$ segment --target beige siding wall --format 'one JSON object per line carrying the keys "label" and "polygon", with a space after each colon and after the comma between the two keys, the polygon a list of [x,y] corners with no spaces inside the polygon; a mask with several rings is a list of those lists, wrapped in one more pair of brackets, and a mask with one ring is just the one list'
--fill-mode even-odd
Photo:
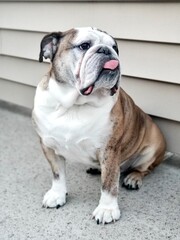
{"label": "beige siding wall", "polygon": [[41,77],[48,70],[48,63],[38,64],[39,44],[44,34],[51,31],[61,30],[61,31],[78,26],[95,26],[107,31],[117,39],[120,50],[120,54],[123,74],[122,83],[123,88],[132,96],[136,103],[148,113],[154,116],[156,121],[166,135],[169,150],[180,153],[180,44],[180,3],[171,1],[167,2],[133,1],[106,2],[100,1],[94,2],[80,1],[64,2],[59,0],[54,2],[48,1],[10,1],[0,1],[0,99],[13,102],[18,104],[32,108],[35,88]]}

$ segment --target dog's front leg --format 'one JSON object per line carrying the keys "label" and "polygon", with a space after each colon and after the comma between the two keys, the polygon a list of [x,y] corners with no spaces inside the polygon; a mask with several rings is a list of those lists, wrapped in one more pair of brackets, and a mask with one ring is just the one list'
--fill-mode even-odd
{"label": "dog's front leg", "polygon": [[52,185],[51,189],[45,194],[43,201],[43,206],[49,208],[54,208],[54,207],[58,208],[62,206],[66,203],[66,194],[67,194],[65,174],[66,173],[65,168],[65,160],[63,157],[56,155],[54,150],[45,146],[41,140],[41,145],[44,153],[47,159],[50,164],[53,174],[53,178]]}
{"label": "dog's front leg", "polygon": [[120,175],[120,156],[117,152],[116,153],[112,147],[106,149],[102,162],[101,160],[101,178],[102,184],[100,201],[98,206],[93,213],[93,216],[97,222],[97,224],[101,223],[105,224],[106,223],[114,222],[120,218],[120,212],[118,204],[119,181]]}

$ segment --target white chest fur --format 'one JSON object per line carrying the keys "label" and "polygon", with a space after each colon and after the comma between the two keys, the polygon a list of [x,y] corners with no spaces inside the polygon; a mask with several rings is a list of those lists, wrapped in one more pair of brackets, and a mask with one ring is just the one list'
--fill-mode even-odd
{"label": "white chest fur", "polygon": [[110,112],[114,104],[115,98],[111,96],[102,97],[94,96],[80,96],[76,89],[68,86],[59,86],[54,80],[50,79],[49,88],[48,90],[42,90],[39,86],[37,89],[35,98],[34,111],[38,134],[40,135],[45,145],[54,149],[56,153],[63,156],[68,160],[79,161],[89,164],[95,163],[97,149],[102,147],[102,145],[106,142],[111,131],[112,126],[110,120]]}

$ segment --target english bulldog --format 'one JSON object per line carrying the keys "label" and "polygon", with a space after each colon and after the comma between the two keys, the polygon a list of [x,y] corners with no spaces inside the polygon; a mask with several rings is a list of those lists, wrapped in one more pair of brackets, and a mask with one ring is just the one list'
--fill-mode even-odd
{"label": "english bulldog", "polygon": [[39,60],[41,63],[44,59],[50,59],[50,69],[37,86],[34,102],[33,117],[34,126],[40,138],[41,145],[44,153],[52,169],[53,176],[52,187],[45,195],[43,201],[43,206],[49,208],[57,208],[64,205],[66,201],[67,190],[66,183],[66,172],[65,167],[66,161],[76,161],[90,165],[94,168],[100,169],[101,173],[101,196],[98,205],[92,214],[97,223],[109,223],[117,221],[120,217],[120,210],[118,204],[118,197],[120,177],[120,172],[124,172],[123,186],[129,189],[139,189],[142,184],[143,177],[162,161],[165,153],[166,144],[162,133],[149,116],[142,111],[133,101],[120,86],[120,80],[121,70],[117,43],[114,38],[105,32],[95,28],[88,27],[86,28],[77,28],[62,32],[53,32],[47,35],[42,39]]}

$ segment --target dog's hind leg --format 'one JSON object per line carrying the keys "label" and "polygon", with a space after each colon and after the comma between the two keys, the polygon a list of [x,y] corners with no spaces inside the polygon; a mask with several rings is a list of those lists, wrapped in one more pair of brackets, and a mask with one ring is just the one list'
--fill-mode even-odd
{"label": "dog's hind leg", "polygon": [[144,177],[145,176],[151,172],[155,166],[159,164],[163,159],[164,155],[164,150],[159,153],[155,152],[152,148],[148,148],[143,154],[138,157],[138,161],[135,161],[133,165],[129,167],[131,168],[130,169],[126,175],[123,180],[123,184],[122,186],[130,190],[135,190],[139,189],[142,185],[142,181]]}
{"label": "dog's hind leg", "polygon": [[41,145],[44,153],[47,159],[50,164],[53,174],[53,178],[52,185],[51,189],[45,194],[43,201],[43,206],[47,208],[54,208],[54,207],[58,208],[62,206],[66,203],[66,194],[67,194],[65,174],[65,160],[63,157],[56,155],[55,151],[53,149],[49,148],[42,143],[42,141],[41,140]]}

